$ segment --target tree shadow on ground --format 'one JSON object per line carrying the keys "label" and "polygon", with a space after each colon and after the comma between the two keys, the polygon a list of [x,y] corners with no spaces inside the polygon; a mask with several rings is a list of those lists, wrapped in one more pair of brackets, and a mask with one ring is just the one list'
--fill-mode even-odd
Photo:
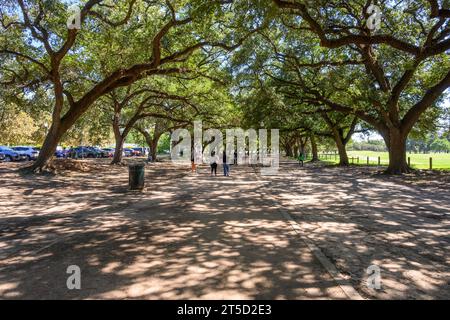
{"label": "tree shadow on ground", "polygon": [[[411,178],[390,177],[375,175],[376,167],[369,172],[360,168],[308,167],[302,170],[292,164],[284,166],[279,176],[271,180],[270,189],[280,202],[294,217],[301,227],[304,236],[310,238],[343,273],[348,275],[357,289],[368,297],[389,299],[450,299],[450,254],[450,195],[442,185],[446,180],[433,181],[437,177],[430,177],[428,183],[423,182],[424,177]],[[365,270],[371,265],[377,265],[381,268],[382,286],[381,290],[374,290],[367,288],[366,281],[368,275]]]}
{"label": "tree shadow on ground", "polygon": [[[0,191],[1,200],[7,210],[0,218],[1,231],[0,240],[0,296],[6,299],[29,299],[131,298],[162,299],[224,298],[279,299],[328,298],[342,299],[347,298],[299,238],[295,235],[274,204],[266,199],[262,190],[267,182],[258,180],[249,167],[233,168],[234,178],[208,177],[208,167],[200,168],[199,175],[187,175],[186,168],[163,168],[164,172],[155,167],[148,167],[146,178],[149,186],[142,193],[128,192],[122,188],[127,183],[127,173],[125,168],[112,168],[103,173],[92,175],[86,173],[64,176],[26,178],[18,176],[14,170],[1,168],[0,173],[4,179]],[[66,268],[71,265],[77,265],[81,268],[82,290],[68,290],[66,284],[67,277]]]}

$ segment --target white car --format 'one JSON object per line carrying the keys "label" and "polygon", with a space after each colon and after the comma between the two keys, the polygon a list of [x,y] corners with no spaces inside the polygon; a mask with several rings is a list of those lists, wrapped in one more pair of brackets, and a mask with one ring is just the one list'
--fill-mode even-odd
{"label": "white car", "polygon": [[25,155],[28,161],[32,160],[36,160],[40,152],[33,147],[27,146],[17,146],[11,148],[20,155]]}

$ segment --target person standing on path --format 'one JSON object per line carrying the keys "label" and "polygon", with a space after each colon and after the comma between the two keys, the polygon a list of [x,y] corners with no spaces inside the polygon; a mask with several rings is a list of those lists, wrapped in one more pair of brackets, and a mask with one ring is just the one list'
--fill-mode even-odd
{"label": "person standing on path", "polygon": [[213,172],[216,177],[217,175],[217,157],[214,151],[212,154],[212,156],[210,161],[211,171],[211,177],[213,174]]}
{"label": "person standing on path", "polygon": [[223,164],[224,176],[229,176],[230,170],[230,166],[227,162],[227,160],[226,151],[223,151]]}
{"label": "person standing on path", "polygon": [[197,173],[197,167],[195,161],[195,154],[193,150],[191,153],[191,172],[193,173]]}
{"label": "person standing on path", "polygon": [[298,157],[299,164],[302,168],[304,165],[305,156],[303,152],[300,152],[299,156]]}

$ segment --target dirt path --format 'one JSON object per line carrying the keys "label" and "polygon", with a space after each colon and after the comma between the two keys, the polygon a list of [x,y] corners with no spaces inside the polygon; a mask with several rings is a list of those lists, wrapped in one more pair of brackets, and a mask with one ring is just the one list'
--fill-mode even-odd
{"label": "dirt path", "polygon": [[[363,297],[394,299],[450,299],[450,175],[391,178],[375,175],[374,169],[314,167],[299,168],[295,163],[283,162],[278,176],[261,177],[250,167],[232,167],[232,178],[210,177],[206,166],[194,177],[186,169],[174,168],[168,164],[149,165],[146,169],[147,188],[143,193],[127,192],[127,167],[112,167],[104,163],[89,163],[91,171],[66,173],[55,176],[20,176],[14,168],[15,164],[0,164],[0,202],[2,206],[0,217],[0,298],[72,299],[85,298],[142,298],[147,299],[236,298],[285,299],[324,298],[339,299],[347,297],[316,257],[314,247]],[[66,269],[69,265],[79,265],[82,273],[82,290],[68,290]],[[368,289],[366,269],[373,264],[381,267],[381,290]]]}
{"label": "dirt path", "polygon": [[[376,174],[376,169],[360,168],[315,167],[309,165],[302,169],[293,163],[284,163],[279,174],[271,179],[268,185],[271,195],[277,199],[279,206],[284,208],[297,222],[301,236],[308,239],[320,248],[327,257],[351,282],[356,289],[365,297],[379,299],[450,299],[450,175],[446,174],[427,176],[391,177]],[[367,287],[367,268],[372,265],[377,265],[381,271],[381,290],[374,290]]]}
{"label": "dirt path", "polygon": [[[259,178],[250,167],[232,167],[232,178],[208,176],[207,168],[201,168],[199,175],[190,175],[183,170],[160,165],[147,167],[147,181],[151,183],[143,193],[127,192],[125,186],[127,181],[126,169],[106,167],[92,174],[86,173],[52,177],[19,177],[16,172],[4,167],[0,168],[0,174],[4,182],[0,187],[0,199],[5,210],[0,219],[0,296],[4,298],[71,299],[75,298],[212,299],[287,299],[320,298],[343,299],[347,297],[282,215],[276,201],[266,191],[268,180]],[[66,286],[66,270],[69,265],[78,265],[81,269],[81,290],[68,290]]]}

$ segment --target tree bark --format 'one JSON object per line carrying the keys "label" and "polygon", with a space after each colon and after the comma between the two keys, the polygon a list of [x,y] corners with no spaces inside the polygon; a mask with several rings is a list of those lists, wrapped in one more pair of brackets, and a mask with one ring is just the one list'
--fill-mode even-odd
{"label": "tree bark", "polygon": [[63,135],[68,129],[66,123],[70,122],[60,118],[62,108],[64,103],[63,86],[58,72],[53,68],[52,76],[54,83],[54,87],[55,103],[52,115],[52,124],[42,146],[40,153],[36,160],[29,168],[25,168],[25,170],[29,170],[35,172],[40,172],[45,169],[53,157],[56,150],[58,144]]}
{"label": "tree bark", "polygon": [[293,157],[292,139],[290,136],[285,136],[287,137],[283,137],[281,141],[282,145],[287,157]]}
{"label": "tree bark", "polygon": [[151,141],[149,147],[150,145],[150,150],[152,158],[152,162],[156,162],[157,158],[157,148],[159,140],[161,135],[155,135]]}
{"label": "tree bark", "polygon": [[120,129],[120,112],[115,112],[114,118],[113,121],[113,130],[115,138],[115,150],[113,158],[111,164],[122,164],[123,148],[125,133],[121,134]]}
{"label": "tree bark", "polygon": [[334,123],[329,116],[325,113],[323,113],[322,116],[329,128],[332,134],[332,136],[336,144],[340,158],[339,162],[339,166],[349,166],[349,161],[348,156],[346,150],[346,145],[350,140],[354,132],[355,127],[357,122],[357,118],[355,117],[352,122],[349,128],[348,132],[346,136],[344,136],[344,128],[338,128],[338,123]]}
{"label": "tree bark", "polygon": [[285,148],[286,156],[289,157],[293,157],[293,153],[292,148],[290,145],[286,145]]}
{"label": "tree bark", "polygon": [[122,163],[123,155],[123,149],[124,139],[120,136],[115,138],[115,150],[113,158],[111,162],[111,164],[120,164]]}
{"label": "tree bark", "polygon": [[161,136],[164,132],[165,128],[160,121],[155,124],[153,136],[152,136],[144,129],[138,126],[134,128],[139,131],[144,137],[146,141],[146,142],[150,149],[150,153],[152,160],[152,162],[156,162],[157,158],[157,148],[159,140]]}
{"label": "tree bark", "polygon": [[153,140],[151,136],[148,132],[143,129],[139,127],[134,128],[137,130],[143,135],[146,142],[150,149],[150,154],[152,158],[152,162],[156,160],[154,153],[153,155],[153,150],[152,146]]}
{"label": "tree bark", "polygon": [[297,158],[298,158],[299,154],[299,146],[297,145],[295,145],[293,149],[294,149],[294,157]]}
{"label": "tree bark", "polygon": [[59,122],[54,122],[47,134],[41,149],[39,155],[34,163],[30,167],[25,169],[35,172],[39,172],[46,168],[49,162],[53,157],[57,147],[58,143],[62,136],[61,123]]}
{"label": "tree bark", "polygon": [[311,146],[312,158],[311,162],[315,162],[319,161],[318,150],[317,143],[314,135],[311,135],[310,139],[311,143]]}
{"label": "tree bark", "polygon": [[153,137],[147,132],[144,130],[138,129],[144,137],[146,141],[146,142],[150,149],[150,153],[152,161],[152,162],[156,162],[157,158],[157,148],[158,144],[161,134],[156,132],[155,132]]}
{"label": "tree bark", "polygon": [[[160,120],[156,122],[154,131],[153,136],[151,140],[150,149],[152,157],[152,161],[155,162],[157,158],[157,153],[158,143],[163,133],[167,130],[167,126]],[[173,127],[174,128],[177,126]]]}
{"label": "tree bark", "polygon": [[335,137],[334,139],[337,147],[340,159],[339,162],[339,166],[349,166],[349,161],[346,149],[346,145],[342,140],[340,137]]}
{"label": "tree bark", "polygon": [[301,136],[299,139],[300,146],[300,150],[298,151],[302,153],[305,155],[306,153],[305,151],[308,140],[308,137],[306,137],[303,141],[303,139]]}
{"label": "tree bark", "polygon": [[406,146],[407,134],[396,128],[391,128],[389,134],[389,165],[385,173],[392,174],[397,174],[408,173],[412,171],[408,166],[406,158]]}

